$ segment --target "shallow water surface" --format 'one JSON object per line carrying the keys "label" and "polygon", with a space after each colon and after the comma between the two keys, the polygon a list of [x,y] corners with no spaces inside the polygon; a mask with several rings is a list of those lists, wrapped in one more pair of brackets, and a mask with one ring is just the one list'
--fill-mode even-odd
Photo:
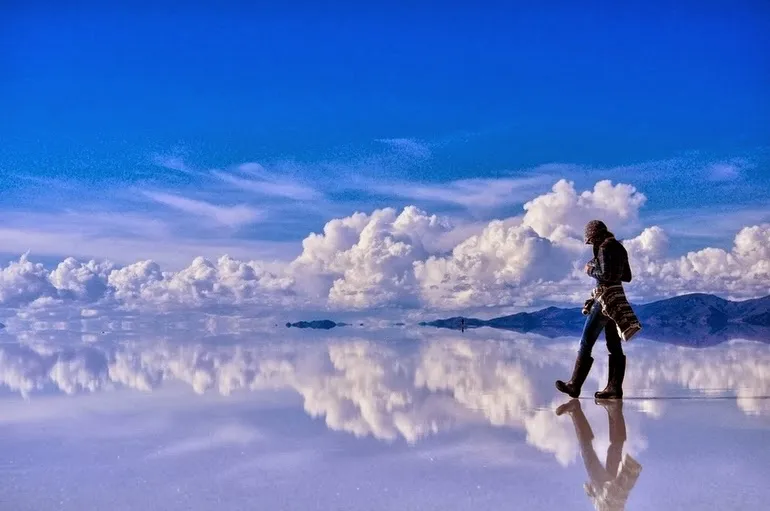
{"label": "shallow water surface", "polygon": [[291,510],[651,509],[763,509],[770,495],[770,344],[736,339],[713,347],[687,348],[637,338],[625,345],[628,365],[623,403],[596,404],[591,396],[606,383],[606,349],[598,342],[595,352],[596,362],[580,400],[572,401],[555,391],[553,380],[569,377],[578,340],[480,329],[463,333],[420,328],[345,328],[322,332],[280,328],[244,328],[242,323],[208,318],[163,325],[114,321],[106,325],[83,320],[8,324],[0,346],[0,509],[26,510],[147,509],[180,510],[264,509]]}

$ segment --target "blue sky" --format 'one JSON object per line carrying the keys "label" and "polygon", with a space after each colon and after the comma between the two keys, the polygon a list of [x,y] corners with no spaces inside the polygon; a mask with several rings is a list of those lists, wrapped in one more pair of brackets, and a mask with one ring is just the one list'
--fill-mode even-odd
{"label": "blue sky", "polygon": [[[200,245],[278,257],[295,256],[300,240],[332,218],[381,207],[415,204],[431,212],[460,215],[477,222],[519,213],[524,202],[546,191],[562,176],[584,189],[605,178],[632,184],[647,196],[643,219],[696,237],[679,248],[728,247],[738,228],[768,219],[770,112],[770,7],[764,2],[630,2],[578,6],[562,1],[547,7],[354,5],[316,6],[155,6],[149,9],[83,4],[76,8],[50,3],[5,4],[0,23],[0,113],[0,210],[6,218],[3,251],[16,256],[27,247],[50,258],[81,247],[77,255],[112,256],[99,248],[82,248],[83,239],[117,239],[139,258],[151,253],[140,247],[148,232],[184,241],[191,252]],[[35,228],[37,238],[21,236]]]}

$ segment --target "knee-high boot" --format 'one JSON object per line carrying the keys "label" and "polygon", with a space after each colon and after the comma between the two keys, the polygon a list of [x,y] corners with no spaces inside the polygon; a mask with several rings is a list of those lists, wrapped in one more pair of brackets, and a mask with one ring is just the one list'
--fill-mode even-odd
{"label": "knee-high boot", "polygon": [[589,373],[594,360],[592,357],[580,354],[578,354],[571,379],[567,382],[558,379],[555,384],[557,389],[573,398],[579,397],[583,383],[584,383]]}
{"label": "knee-high boot", "polygon": [[595,399],[621,399],[623,395],[622,385],[623,383],[626,365],[626,356],[622,355],[609,355],[609,370],[608,383],[604,390],[595,393]]}

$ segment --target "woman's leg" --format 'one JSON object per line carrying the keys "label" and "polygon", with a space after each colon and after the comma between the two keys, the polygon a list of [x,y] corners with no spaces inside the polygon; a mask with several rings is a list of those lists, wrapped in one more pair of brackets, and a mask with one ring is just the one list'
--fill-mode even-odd
{"label": "woman's leg", "polygon": [[604,329],[607,348],[610,356],[622,356],[624,355],[622,347],[622,340],[615,321],[608,319]]}
{"label": "woman's leg", "polygon": [[608,324],[609,318],[602,313],[601,307],[597,302],[593,307],[586,320],[580,342],[578,357],[591,357],[593,347],[602,331],[606,329],[606,325]]}
{"label": "woman's leg", "polygon": [[589,372],[593,362],[591,355],[592,349],[608,318],[602,314],[600,305],[595,304],[588,316],[585,323],[581,340],[571,379],[567,382],[560,380],[556,380],[556,386],[558,390],[574,398],[579,396],[583,384]]}
{"label": "woman's leg", "polygon": [[611,320],[605,325],[605,334],[608,352],[609,352],[609,371],[608,382],[604,390],[595,393],[595,398],[600,399],[621,399],[623,394],[622,385],[624,378],[626,363],[626,358],[623,352],[622,345],[622,341],[615,322]]}

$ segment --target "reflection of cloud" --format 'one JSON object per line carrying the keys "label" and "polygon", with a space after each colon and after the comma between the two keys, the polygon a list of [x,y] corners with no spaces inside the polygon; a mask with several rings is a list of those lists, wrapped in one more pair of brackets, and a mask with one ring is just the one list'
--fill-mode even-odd
{"label": "reflection of cloud", "polygon": [[[770,396],[770,350],[760,343],[737,341],[733,341],[710,349],[701,349],[672,346],[661,347],[653,352],[635,352],[630,359],[626,375],[626,382],[631,388],[660,389],[664,386],[673,384],[677,387],[699,392],[705,396],[731,394],[737,395],[737,405],[745,414],[770,414],[770,400],[764,397]],[[644,404],[654,415],[662,414],[659,404]]]}
{"label": "reflection of cloud", "polygon": [[[254,390],[291,389],[302,397],[306,413],[324,420],[329,428],[388,441],[403,439],[410,443],[436,433],[480,423],[523,431],[529,444],[554,455],[560,463],[567,464],[576,456],[576,445],[571,430],[550,411],[564,400],[549,402],[554,393],[551,376],[569,370],[575,353],[572,343],[540,345],[521,335],[511,342],[469,340],[460,336],[434,339],[410,347],[408,353],[383,343],[354,338],[301,343],[220,345],[128,342],[118,346],[95,343],[67,349],[44,343],[0,345],[0,383],[25,395],[51,388],[70,393],[126,387],[146,392],[170,382],[184,382],[199,394],[212,391],[225,395]],[[636,389],[675,387],[701,391],[735,392],[739,396],[738,405],[745,413],[770,413],[767,402],[750,396],[770,394],[770,351],[760,343],[730,343],[710,349],[662,348],[630,354],[625,386],[629,395]],[[258,437],[232,427],[209,437],[166,448],[172,453],[205,448],[206,442],[225,443],[250,442]],[[598,358],[591,380],[603,380],[605,372]],[[637,434],[631,445],[644,446],[644,438]]]}
{"label": "reflection of cloud", "polygon": [[535,390],[525,368],[520,361],[509,360],[503,346],[491,343],[485,346],[486,350],[478,351],[475,344],[460,340],[443,343],[433,343],[428,345],[421,355],[420,363],[414,375],[415,386],[428,388],[431,392],[449,392],[455,400],[467,408],[480,411],[492,425],[506,425],[521,424],[522,420],[535,405]]}
{"label": "reflection of cloud", "polygon": [[246,445],[262,439],[263,437],[258,430],[238,424],[229,424],[220,427],[212,432],[205,435],[189,438],[173,443],[162,448],[152,455],[153,458],[160,457],[175,456],[196,453],[207,450],[214,449],[229,445]]}
{"label": "reflection of cloud", "polygon": [[401,437],[413,441],[424,433],[414,419],[414,405],[417,398],[409,377],[411,372],[405,364],[402,371],[392,369],[398,355],[391,350],[369,343],[358,342],[329,346],[327,369],[314,373],[294,373],[293,378],[296,389],[303,395],[305,410],[313,416],[323,416],[331,429],[347,431],[359,436],[371,435],[377,438],[391,440]]}
{"label": "reflection of cloud", "polygon": [[106,372],[107,366],[106,354],[97,349],[85,348],[48,352],[45,346],[29,347],[4,343],[0,348],[0,382],[12,390],[17,391],[24,395],[43,390],[52,386],[62,392],[69,394],[81,391],[95,391],[103,389],[111,383]]}
{"label": "reflection of cloud", "polygon": [[564,421],[559,421],[552,410],[538,410],[527,419],[527,442],[544,452],[552,453],[560,464],[565,466],[573,462],[577,454],[577,446],[571,426]]}
{"label": "reflection of cloud", "polygon": [[663,400],[659,399],[643,399],[637,403],[639,410],[649,416],[654,418],[658,418],[662,417],[665,409],[665,404]]}

